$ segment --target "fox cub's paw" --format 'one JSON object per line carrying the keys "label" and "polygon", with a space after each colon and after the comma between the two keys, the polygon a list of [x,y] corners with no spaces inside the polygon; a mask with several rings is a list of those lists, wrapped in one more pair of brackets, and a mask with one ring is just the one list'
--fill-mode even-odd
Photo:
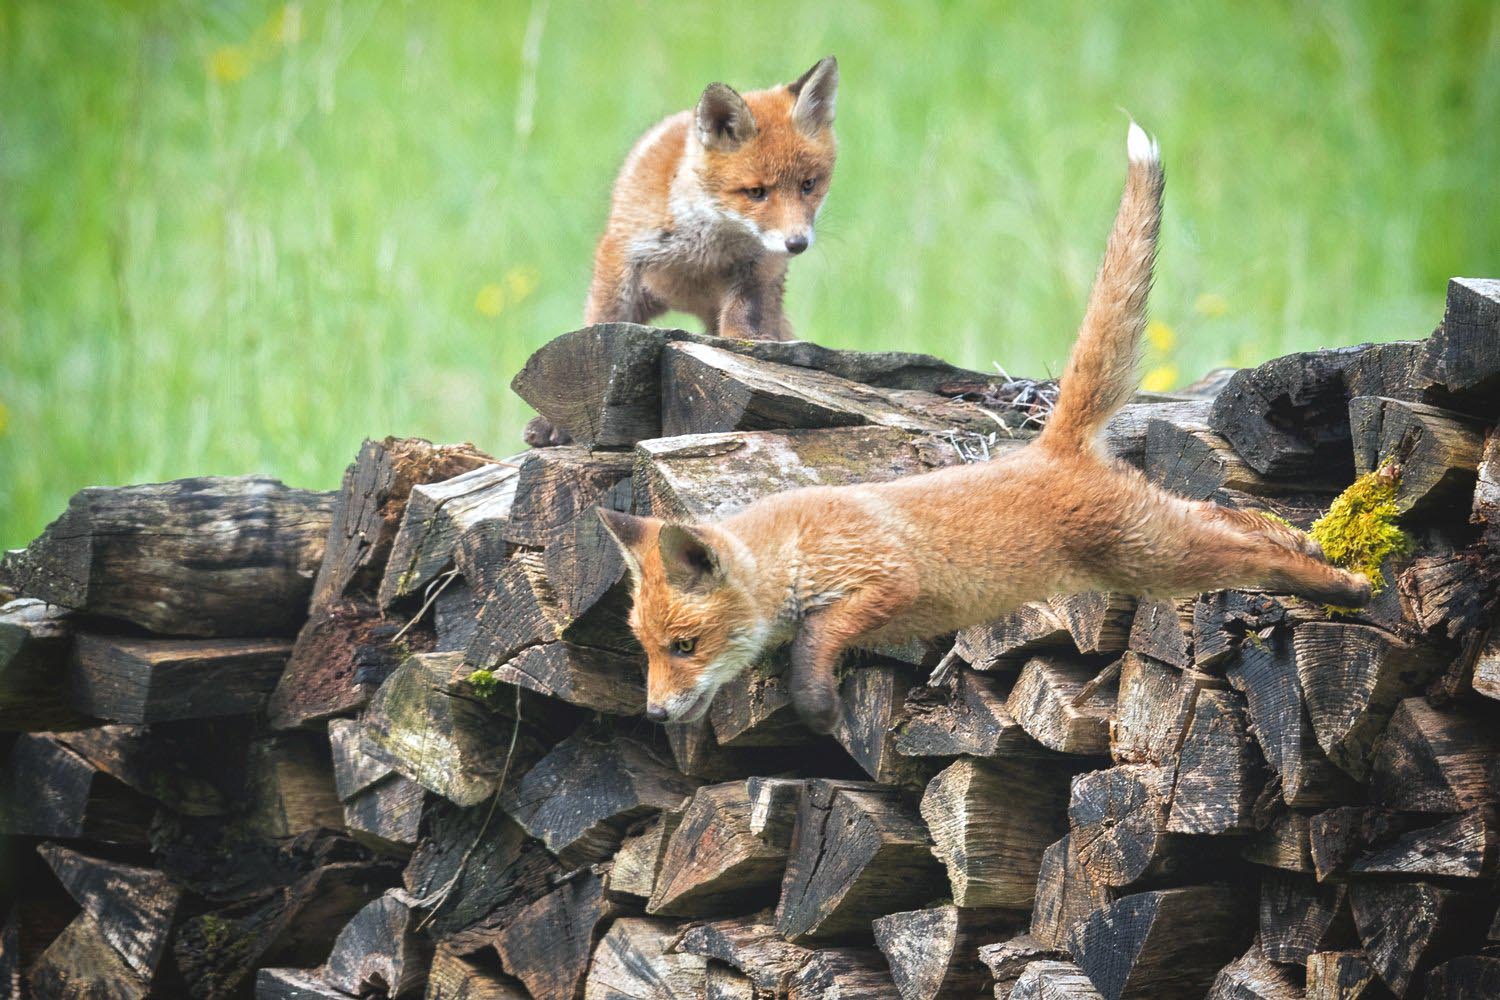
{"label": "fox cub's paw", "polygon": [[1366,606],[1371,600],[1373,590],[1370,580],[1364,574],[1344,571],[1340,571],[1339,575],[1342,579],[1321,596],[1325,603],[1341,608],[1360,608]]}
{"label": "fox cub's paw", "polygon": [[839,719],[839,705],[836,688],[830,683],[809,683],[792,689],[793,703],[802,722],[815,733],[826,735],[833,731]]}

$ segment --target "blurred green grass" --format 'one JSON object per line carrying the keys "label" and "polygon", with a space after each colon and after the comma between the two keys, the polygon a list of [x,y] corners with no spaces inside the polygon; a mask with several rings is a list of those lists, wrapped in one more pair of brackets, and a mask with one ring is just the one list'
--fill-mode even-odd
{"label": "blurred green grass", "polygon": [[972,366],[1032,374],[1061,369],[1107,228],[1124,167],[1122,106],[1161,138],[1171,180],[1147,378],[1157,387],[1300,348],[1425,335],[1440,315],[1446,277],[1500,271],[1500,10],[1492,2],[1251,4],[900,2],[705,4],[679,2],[335,3],[6,1],[0,21],[0,545],[24,544],[84,485],[266,470],[300,485],[331,487],[365,435],[412,434],[512,450],[527,412],[507,384],[530,350],[577,324],[612,174],[635,136],[718,78],[747,89],[791,78],[827,52],[841,59],[840,160],[815,250],[792,267],[788,308],[802,336],[840,347],[924,349]]}

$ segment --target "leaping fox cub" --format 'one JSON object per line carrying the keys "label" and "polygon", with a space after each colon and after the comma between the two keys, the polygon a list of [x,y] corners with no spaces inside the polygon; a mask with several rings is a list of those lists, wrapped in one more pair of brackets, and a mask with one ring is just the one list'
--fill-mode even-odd
{"label": "leaping fox cub", "polygon": [[[1365,604],[1372,592],[1367,578],[1330,566],[1304,535],[1261,516],[1173,496],[1101,451],[1097,439],[1107,419],[1135,392],[1135,369],[1156,250],[1164,176],[1157,144],[1132,122],[1127,143],[1129,165],[1122,199],[1053,412],[1036,441],[1001,458],[878,484],[800,489],[766,497],[716,524],[676,524],[601,509],[601,517],[625,555],[635,588],[631,627],[648,655],[648,717],[657,721],[692,721],[702,716],[718,688],[778,644],[791,641],[790,687],[798,710],[812,728],[827,732],[837,718],[836,664],[849,647],[938,636],[995,618],[1023,603],[1056,594],[1104,590],[1171,597],[1222,588],[1263,587],[1347,607]],[[1015,552],[1028,552],[1026,572],[1015,571]]]}
{"label": "leaping fox cub", "polygon": [[[615,183],[609,220],[597,245],[584,323],[647,322],[672,308],[699,316],[708,333],[736,339],[790,340],[793,332],[782,308],[787,262],[813,245],[815,220],[827,193],[837,153],[833,126],[838,80],[837,61],[829,55],[792,83],[742,95],[721,82],[708,85],[694,108],[668,117],[649,130],[629,152]],[[527,427],[526,440],[536,446],[566,443],[569,434],[538,417]]]}

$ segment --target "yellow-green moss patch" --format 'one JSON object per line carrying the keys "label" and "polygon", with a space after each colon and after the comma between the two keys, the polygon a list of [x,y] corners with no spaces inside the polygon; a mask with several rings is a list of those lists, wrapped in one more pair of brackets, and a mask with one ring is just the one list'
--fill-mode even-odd
{"label": "yellow-green moss patch", "polygon": [[1390,556],[1404,554],[1410,550],[1410,539],[1399,525],[1396,498],[1400,481],[1400,467],[1387,463],[1358,479],[1332,502],[1328,511],[1312,525],[1309,533],[1332,563],[1368,577],[1374,591],[1379,592],[1387,584],[1380,566]]}

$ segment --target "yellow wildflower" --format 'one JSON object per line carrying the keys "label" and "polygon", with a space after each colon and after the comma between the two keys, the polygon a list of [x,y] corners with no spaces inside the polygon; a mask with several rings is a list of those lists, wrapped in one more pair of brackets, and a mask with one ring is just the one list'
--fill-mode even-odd
{"label": "yellow wildflower", "polygon": [[206,69],[210,78],[218,82],[233,83],[244,79],[249,73],[252,67],[252,61],[248,52],[242,45],[226,45],[218,48],[209,56]]}
{"label": "yellow wildflower", "polygon": [[1176,365],[1168,363],[1156,366],[1147,371],[1141,382],[1142,389],[1149,392],[1166,392],[1176,387],[1179,382],[1179,372]]}
{"label": "yellow wildflower", "polygon": [[1175,347],[1176,343],[1175,333],[1170,326],[1159,320],[1151,320],[1146,327],[1145,336],[1152,348],[1161,353],[1168,353]]}
{"label": "yellow wildflower", "polygon": [[1194,309],[1198,314],[1210,318],[1217,318],[1227,313],[1229,305],[1224,296],[1216,293],[1208,292],[1198,295],[1194,304]]}
{"label": "yellow wildflower", "polygon": [[535,267],[526,265],[511,268],[507,273],[504,280],[509,302],[513,305],[518,304],[532,294],[539,284],[539,273]]}
{"label": "yellow wildflower", "polygon": [[475,309],[482,315],[489,318],[497,317],[504,309],[506,304],[506,295],[505,288],[499,283],[492,282],[484,285],[479,289],[475,299]]}

